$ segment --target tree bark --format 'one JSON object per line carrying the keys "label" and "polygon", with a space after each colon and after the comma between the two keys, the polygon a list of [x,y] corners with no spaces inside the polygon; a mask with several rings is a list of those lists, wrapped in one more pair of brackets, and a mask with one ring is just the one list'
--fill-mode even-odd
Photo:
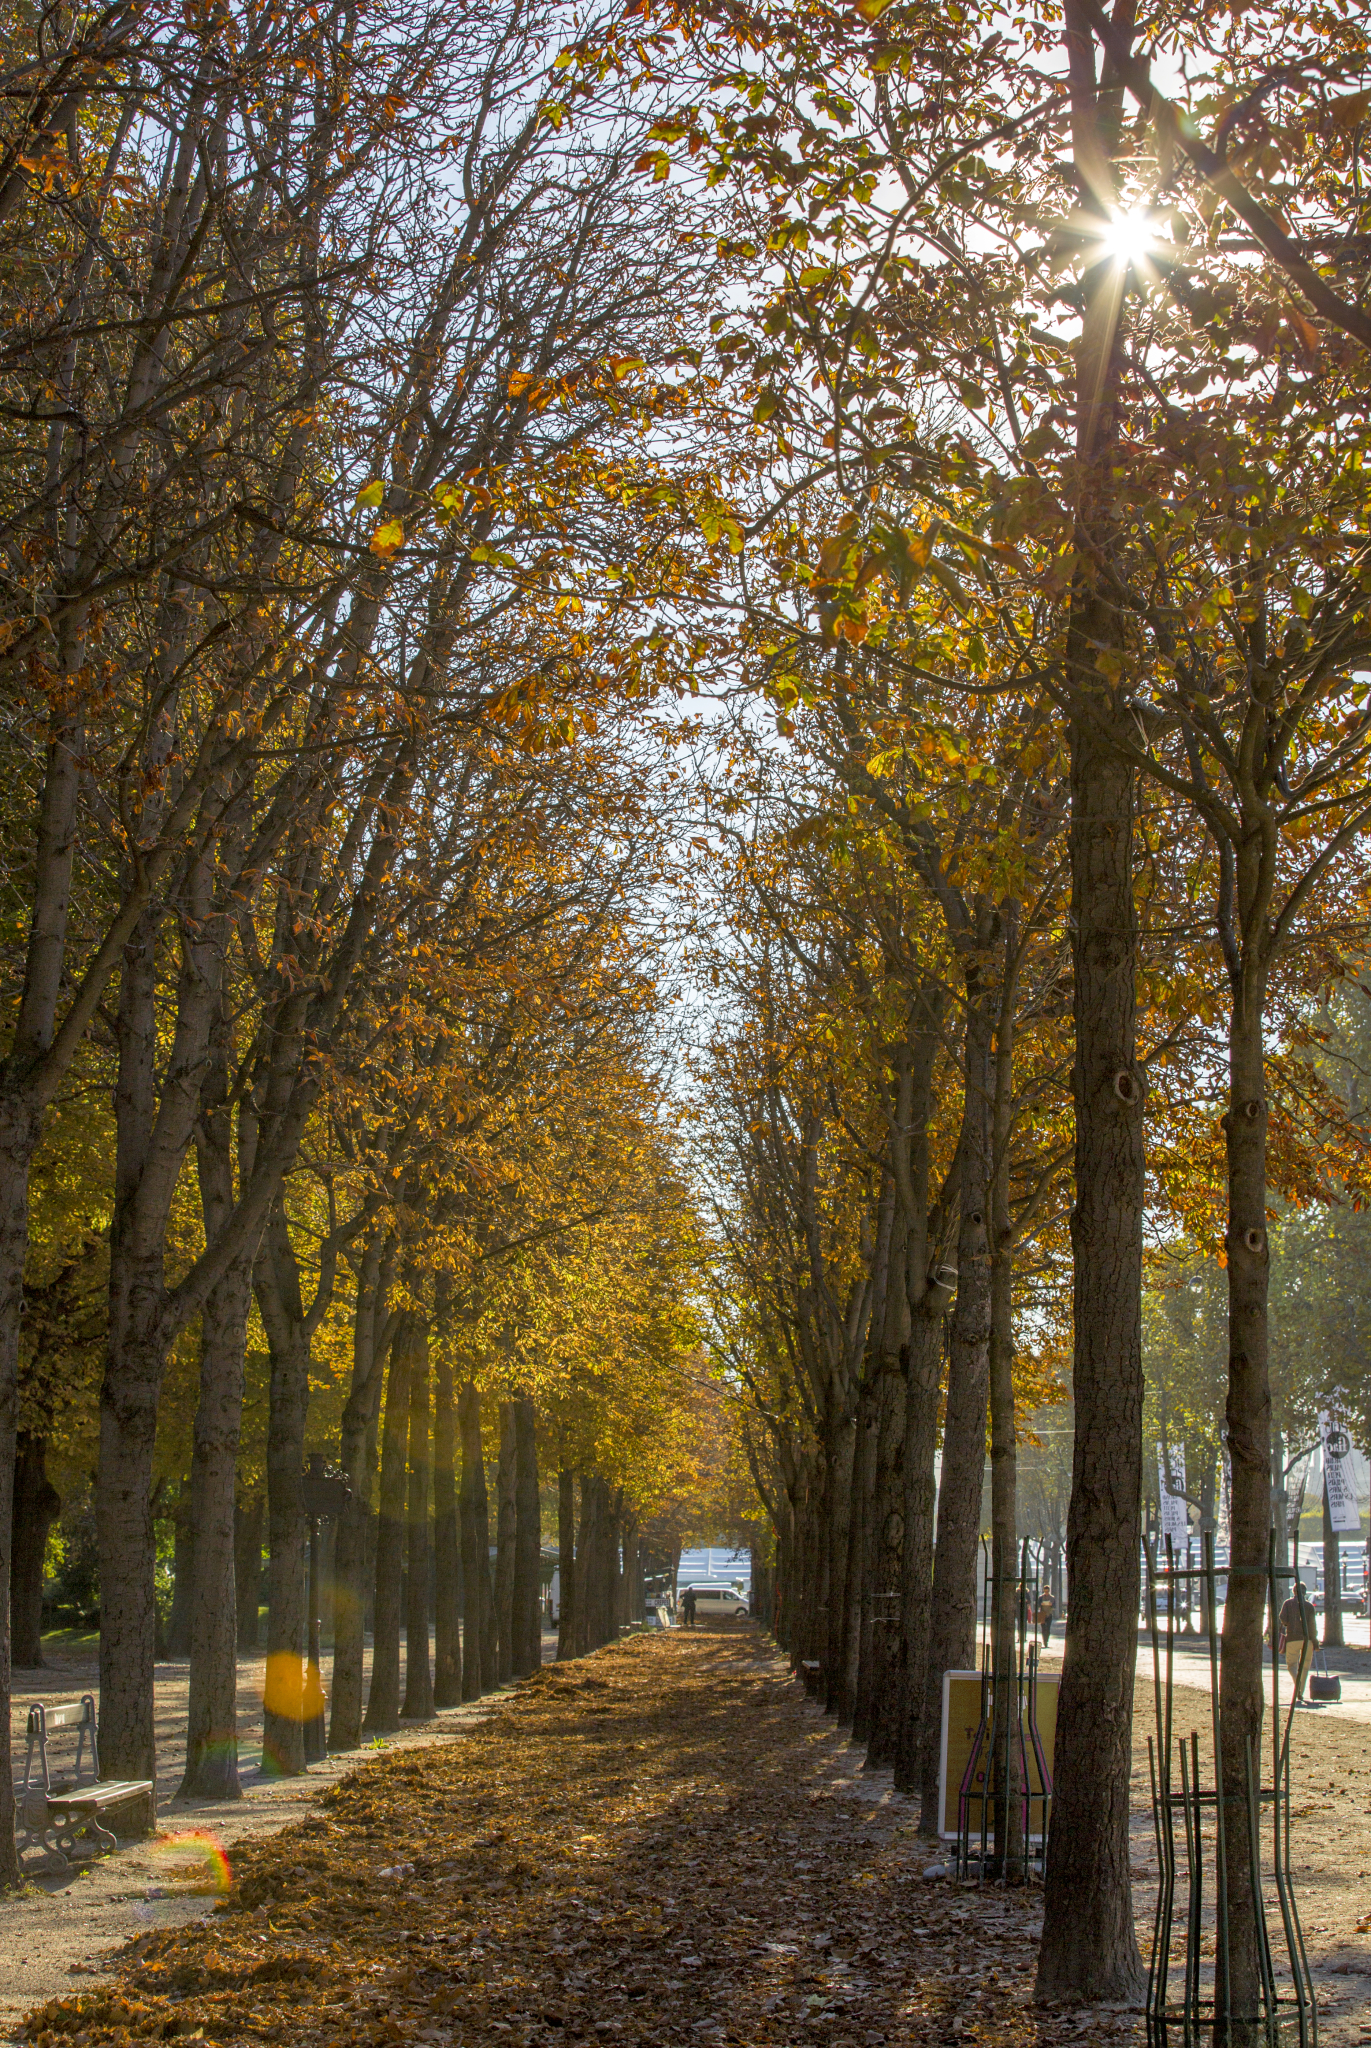
{"label": "tree bark", "polygon": [[825,1458],[827,1593],[824,1621],[823,1676],[826,1709],[844,1720],[847,1710],[844,1689],[845,1658],[844,1653],[849,1595],[848,1571],[856,1440],[856,1395],[845,1374],[835,1374]]}
{"label": "tree bark", "polygon": [[904,1534],[904,1453],[907,1388],[896,1358],[883,1351],[877,1392],[878,1406],[877,1470],[873,1496],[873,1548],[872,1625],[869,1643],[870,1675],[859,1680],[859,1689],[865,1694],[869,1720],[867,1765],[872,1769],[892,1764],[898,1728],[899,1636]]}
{"label": "tree bark", "polygon": [[96,1516],[101,1588],[100,1675],[102,1770],[110,1776],[153,1782],[149,1819],[156,1810],[154,1667],[156,1641],[155,1542],[151,1504],[157,1409],[167,1349],[162,1322],[165,1234],[158,1199],[144,1207],[156,1101],[155,918],[144,915],[124,951],[116,1025],[118,1068],[115,1096],[116,1148],[114,1204],[110,1235],[109,1321],[101,1394]]}
{"label": "tree bark", "polygon": [[307,1529],[303,1495],[304,1445],[309,1386],[309,1341],[297,1323],[286,1328],[264,1314],[270,1349],[269,1408],[267,1457],[269,1546],[267,1663],[263,1731],[263,1769],[275,1776],[298,1775],[304,1771],[305,1663],[307,1652]]}
{"label": "tree bark", "polygon": [[895,1784],[899,1790],[912,1794],[919,1789],[923,1718],[931,1620],[933,1525],[935,1488],[933,1466],[937,1430],[939,1369],[942,1351],[942,1317],[920,1312],[915,1315],[905,1356],[906,1422],[904,1453],[904,1523],[901,1584],[900,1727],[894,1755]]}
{"label": "tree bark", "polygon": [[427,1320],[416,1315],[410,1323],[409,1416],[408,1571],[406,1609],[406,1686],[402,1718],[431,1720],[434,1706],[429,1637],[430,1551],[429,1510],[431,1451],[429,1336]]}
{"label": "tree bark", "polygon": [[1000,1873],[1011,1878],[1025,1876],[1021,1797],[1018,1692],[1014,1677],[1017,1577],[1019,1561],[1017,1514],[1017,1439],[1013,1376],[1012,1286],[1015,1243],[1010,1194],[1011,1146],[1013,1122],[1018,920],[1016,905],[1005,906],[1005,966],[995,1040],[995,1074],[991,1149],[989,1351],[992,1483],[992,1574],[1000,1593],[990,1618],[995,1725],[1010,1732],[1008,1781],[998,1783],[995,1816],[995,1852]]}
{"label": "tree bark", "polygon": [[537,1458],[536,1409],[533,1399],[522,1396],[514,1405],[516,1465],[516,1524],[513,1599],[513,1668],[516,1675],[524,1676],[539,1668],[542,1658],[541,1570],[541,1507]]}
{"label": "tree bark", "polygon": [[329,1747],[336,1751],[352,1749],[360,1743],[363,1712],[365,1623],[368,1592],[368,1538],[376,1477],[378,1416],[388,1353],[396,1326],[387,1309],[392,1243],[374,1228],[364,1244],[358,1268],[353,1337],[353,1371],[340,1429],[340,1464],[350,1494],[337,1525],[334,1554],[334,1639]]}
{"label": "tree bark", "polygon": [[462,1446],[461,1514],[464,1600],[463,1629],[463,1699],[472,1699],[493,1690],[496,1682],[493,1654],[493,1599],[489,1567],[488,1501],[481,1427],[481,1395],[473,1382],[465,1382],[459,1391],[457,1412]]}
{"label": "tree bark", "polygon": [[[1110,739],[1115,720],[1126,717],[1106,657],[1124,646],[1123,624],[1097,570],[1114,546],[1117,401],[1123,358],[1125,267],[1107,257],[1086,272],[1075,398],[1080,500],[1064,667],[1070,696],[1071,926],[1074,991],[1075,1203],[1071,1219],[1074,1277],[1074,1447],[1067,1544],[1069,1606],[1058,1708],[1055,1773],[1037,1987],[1039,1999],[1136,2000],[1144,1980],[1134,1931],[1129,1870],[1129,1792],[1139,1570],[1143,1382],[1141,1362],[1141,1264],[1144,1197],[1143,1078],[1136,1057],[1137,916],[1133,884],[1135,774]],[[1091,30],[1068,0],[1065,27],[1074,159],[1082,206],[1104,220],[1115,201],[1121,94],[1111,79],[1097,85]]]}
{"label": "tree bark", "polygon": [[241,1427],[247,1321],[251,1298],[251,1261],[235,1264],[208,1297],[202,1317],[200,1390],[194,1429],[192,1496],[194,1524],[189,1699],[186,1767],[178,1797],[231,1800],[240,1796],[236,1704],[235,1474]]}
{"label": "tree bark", "polygon": [[514,1620],[514,1560],[517,1519],[516,1496],[516,1453],[513,1402],[503,1401],[498,1408],[499,1440],[496,1492],[497,1499],[496,1538],[495,1599],[497,1654],[497,1683],[507,1683],[514,1670],[513,1624]]}
{"label": "tree bark", "polygon": [[1263,1653],[1271,1508],[1271,1401],[1268,1346],[1269,1243],[1267,1233],[1266,1141],[1268,1119],[1264,1080],[1264,1015],[1266,980],[1261,938],[1252,931],[1252,882],[1247,849],[1238,850],[1238,899],[1248,944],[1235,983],[1229,1029],[1229,1104],[1224,1120],[1228,1174],[1229,1380],[1226,1405],[1227,1441],[1231,1463],[1230,1558],[1220,1663],[1229,1940],[1216,1959],[1220,2012],[1226,1982],[1232,2042],[1255,2042],[1262,2034],[1258,1909],[1252,1893],[1246,1784],[1248,1744],[1259,1759],[1263,1705]]}
{"label": "tree bark", "polygon": [[391,1347],[382,1433],[378,1529],[376,1542],[372,1672],[363,1727],[366,1733],[391,1733],[398,1727],[400,1710],[400,1605],[405,1536],[406,1474],[411,1346],[408,1316],[402,1318]]}
{"label": "tree bark", "polygon": [[50,1526],[60,1512],[61,1500],[46,1474],[46,1442],[43,1436],[22,1431],[17,1437],[13,1473],[12,1545],[10,1567],[10,1594],[14,1665],[27,1669],[42,1668],[42,1605],[45,1551]]}
{"label": "tree bark", "polygon": [[443,1340],[442,1318],[436,1315],[439,1340],[436,1362],[436,1387],[434,1444],[435,1648],[434,1708],[455,1707],[463,1697],[463,1658],[460,1621],[460,1600],[462,1580],[461,1537],[456,1474],[457,1433],[452,1369]]}
{"label": "tree bark", "polygon": [[563,1462],[558,1471],[558,1555],[559,1601],[557,1658],[560,1662],[577,1655],[577,1562],[575,1553],[576,1509],[575,1491],[576,1477],[574,1470]]}
{"label": "tree bark", "polygon": [[234,1564],[237,1648],[240,1653],[254,1654],[259,1646],[259,1619],[262,1536],[265,1504],[260,1494],[254,1494],[246,1505],[236,1501],[234,1515]]}
{"label": "tree bark", "polygon": [[607,1490],[598,1472],[582,1473],[581,1488],[582,1517],[578,1552],[581,1623],[581,1646],[583,1653],[592,1653],[608,1640],[608,1618],[606,1610],[605,1560],[607,1531]]}
{"label": "tree bark", "polygon": [[957,1289],[951,1322],[947,1388],[920,1761],[921,1831],[936,1836],[940,1828],[939,1793],[943,1672],[974,1665],[976,1642],[976,1578],[985,1459],[990,1337],[989,1202],[991,1097],[990,1058],[991,1019],[986,991],[977,970],[967,974],[967,1012],[964,1047],[964,1106],[959,1148],[960,1200]]}

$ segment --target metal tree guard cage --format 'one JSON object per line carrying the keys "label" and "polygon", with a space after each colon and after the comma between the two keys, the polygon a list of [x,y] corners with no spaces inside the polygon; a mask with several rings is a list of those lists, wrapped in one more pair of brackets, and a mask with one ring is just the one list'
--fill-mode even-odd
{"label": "metal tree guard cage", "polygon": [[[1013,1661],[1006,1688],[1013,1710],[997,1717],[992,1622],[982,1638],[980,1719],[959,1789],[956,1875],[983,1878],[997,1865],[998,1851],[992,1840],[996,1812],[1012,1782],[1011,1743],[1017,1751],[1021,1853],[1013,1861],[1022,1867],[1011,1871],[1008,1839],[1004,1844],[1002,1876],[1042,1874],[1053,1785],[1036,1721],[1038,1646],[1033,1633],[1038,1606],[1038,1573],[1030,1570],[1030,1542],[1025,1538],[1015,1581],[1015,1638]],[[998,1615],[999,1576],[990,1570],[986,1544],[987,1558],[984,1575],[987,1620]],[[1038,1777],[1034,1785],[1030,1756]]]}
{"label": "metal tree guard cage", "polygon": [[[1274,1530],[1265,1567],[1225,1567],[1224,1578],[1265,1577],[1271,1650],[1271,1777],[1262,1783],[1262,1744],[1247,1743],[1245,1799],[1260,1992],[1258,2012],[1234,2013],[1228,1971],[1230,1953],[1228,1810],[1236,1803],[1233,1794],[1221,1799],[1223,1736],[1213,1532],[1204,1531],[1200,1567],[1178,1567],[1168,1538],[1163,1569],[1148,1548],[1148,1596],[1157,1732],[1148,1745],[1159,1882],[1147,2002],[1149,2048],[1190,2048],[1208,2036],[1215,2044],[1262,2043],[1276,2048],[1318,2048],[1318,2023],[1314,1992],[1294,1895],[1290,1859],[1290,1735],[1296,1701],[1294,1687],[1282,1722],[1277,1581],[1296,1578],[1292,1570],[1276,1567]],[[1199,1579],[1204,1593],[1201,1637],[1207,1637],[1211,1693],[1212,1783],[1204,1784],[1198,1733],[1174,1740],[1177,1775],[1173,1778],[1173,1689],[1177,1594],[1183,1588],[1189,1612],[1190,1583]],[[1267,1882],[1278,1903],[1285,1955],[1279,1974],[1267,1920]],[[1178,1819],[1184,1852],[1186,1908],[1178,1930],[1176,1910]],[[1213,1928],[1214,1972],[1205,1971],[1204,1940]],[[1269,1820],[1269,1869],[1262,1868],[1262,1822]],[[1179,2003],[1172,1999],[1172,1978],[1178,1974],[1184,1984]],[[1165,1636],[1159,1626],[1159,1591],[1165,1593]],[[1212,1904],[1206,1904],[1206,1879],[1212,1882]],[[1182,1956],[1172,1957],[1178,1931]]]}

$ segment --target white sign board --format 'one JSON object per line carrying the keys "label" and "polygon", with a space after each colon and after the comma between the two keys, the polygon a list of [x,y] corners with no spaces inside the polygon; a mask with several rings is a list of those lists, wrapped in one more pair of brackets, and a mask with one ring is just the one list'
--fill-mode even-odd
{"label": "white sign board", "polygon": [[1169,1452],[1170,1466],[1169,1481],[1163,1447],[1158,1443],[1157,1452],[1159,1494],[1162,1538],[1170,1538],[1174,1552],[1182,1555],[1189,1535],[1188,1506],[1185,1497],[1186,1478],[1184,1444],[1172,1445]]}
{"label": "white sign board", "polygon": [[1350,1437],[1340,1422],[1325,1412],[1319,1417],[1319,1428],[1323,1451],[1324,1478],[1331,1525],[1335,1533],[1359,1532],[1361,1523],[1354,1479]]}

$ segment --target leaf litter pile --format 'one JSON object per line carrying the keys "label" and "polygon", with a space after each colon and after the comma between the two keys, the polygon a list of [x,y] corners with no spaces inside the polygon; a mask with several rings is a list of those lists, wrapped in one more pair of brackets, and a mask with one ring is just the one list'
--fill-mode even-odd
{"label": "leaf litter pile", "polygon": [[230,1894],[207,1919],[140,1939],[110,1989],[51,2001],[25,2022],[29,2042],[94,2047],[145,2039],[498,2048],[554,2043],[853,2048],[889,2042],[993,2042],[1009,2048],[1074,2039],[1136,2041],[1139,2022],[1119,2014],[1036,2015],[1029,2002],[1041,1895],[923,1878],[930,1847],[917,1839],[902,1802],[877,1799],[844,1769],[844,1746],[752,1630],[638,1637],[583,1660],[544,1668],[451,1744],[387,1757],[339,1782],[313,1817],[241,1848]]}

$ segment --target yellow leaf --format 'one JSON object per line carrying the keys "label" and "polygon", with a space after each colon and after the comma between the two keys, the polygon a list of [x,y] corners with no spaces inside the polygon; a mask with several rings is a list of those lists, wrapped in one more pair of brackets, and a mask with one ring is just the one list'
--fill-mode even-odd
{"label": "yellow leaf", "polygon": [[356,498],[356,506],[360,508],[375,508],[381,504],[386,489],[383,480],[375,479],[363,487]]}
{"label": "yellow leaf", "polygon": [[398,551],[404,541],[404,528],[401,520],[397,518],[385,522],[378,528],[370,543],[371,551],[383,560],[390,560]]}

